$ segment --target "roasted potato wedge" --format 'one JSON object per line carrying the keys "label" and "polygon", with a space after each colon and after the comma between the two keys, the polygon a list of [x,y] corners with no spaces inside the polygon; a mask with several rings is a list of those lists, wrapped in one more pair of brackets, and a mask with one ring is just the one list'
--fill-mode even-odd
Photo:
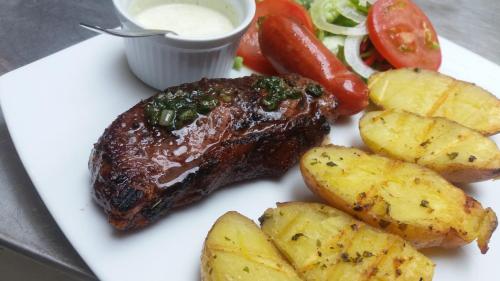
{"label": "roasted potato wedge", "polygon": [[450,77],[432,71],[415,69],[399,69],[376,74],[370,77],[368,84],[370,91],[370,98],[372,102],[386,109],[399,109],[430,117],[443,117],[478,131],[486,135],[491,135],[500,132],[500,100],[485,90],[472,84],[456,80]]}
{"label": "roasted potato wedge", "polygon": [[386,111],[368,112],[360,121],[359,125],[361,136],[366,145],[374,152],[409,162],[413,162],[424,166],[436,171],[451,182],[464,183],[477,182],[494,178],[500,176],[500,151],[494,142],[478,132],[458,124],[445,118],[425,117],[406,112]]}
{"label": "roasted potato wedge", "polygon": [[280,204],[274,209],[268,209],[261,218],[261,226],[263,231],[268,234],[279,249],[289,260],[303,279],[308,281],[335,280],[363,280],[367,281],[378,280],[397,280],[401,281],[410,280],[432,280],[434,265],[431,261],[398,236],[386,233],[354,219],[338,210],[322,204],[294,202],[290,203]]}
{"label": "roasted potato wedge", "polygon": [[332,146],[315,148],[306,153],[301,160],[301,171],[306,183],[310,189],[332,205],[372,225],[398,235],[411,242],[418,248],[431,247],[444,247],[448,248],[461,246],[476,240],[482,253],[487,253],[489,240],[497,225],[496,215],[490,208],[485,209],[475,200],[431,170],[415,164],[369,154],[357,149]]}
{"label": "roasted potato wedge", "polygon": [[202,268],[201,273],[203,281],[241,280],[256,281],[254,280],[271,281],[297,281],[301,280],[291,266],[281,255],[265,234],[260,230],[256,224],[249,219],[236,212],[228,212],[217,220],[208,234],[205,243],[202,255]]}

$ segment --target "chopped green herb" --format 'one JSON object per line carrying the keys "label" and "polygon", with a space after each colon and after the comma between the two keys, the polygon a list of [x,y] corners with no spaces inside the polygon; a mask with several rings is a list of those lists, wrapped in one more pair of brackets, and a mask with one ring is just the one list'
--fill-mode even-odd
{"label": "chopped green herb", "polygon": [[429,206],[429,201],[425,200],[421,200],[420,206],[426,208],[430,207]]}
{"label": "chopped green herb", "polygon": [[197,105],[197,109],[198,113],[203,114],[207,114],[219,105],[219,101],[216,98],[208,96],[207,97],[200,99],[199,103]]}
{"label": "chopped green herb", "polygon": [[198,118],[199,114],[207,114],[220,104],[219,103],[218,99],[213,96],[213,88],[206,92],[196,91],[189,92],[182,90],[178,90],[174,93],[170,92],[164,92],[155,97],[145,105],[144,113],[148,120],[149,124],[154,126],[157,125],[164,127],[170,131],[179,129],[193,122]]}
{"label": "chopped green herb", "polygon": [[363,256],[364,258],[368,258],[373,256],[373,253],[372,253],[368,251],[363,251]]}
{"label": "chopped green herb", "polygon": [[243,268],[243,272],[244,271],[248,273],[250,272],[249,268],[250,267],[246,266]]}
{"label": "chopped green herb", "polygon": [[347,262],[349,262],[350,261],[349,254],[345,252],[344,251],[341,255],[341,257],[342,261]]}
{"label": "chopped green herb", "polygon": [[431,142],[429,139],[425,141],[420,144],[421,147],[427,147]]}
{"label": "chopped green herb", "polygon": [[317,84],[314,84],[310,83],[312,84],[308,84],[306,88],[306,93],[311,96],[315,97],[319,97],[323,95],[324,91],[322,87],[321,86]]}
{"label": "chopped green herb", "polygon": [[278,101],[272,97],[271,96],[267,96],[262,99],[262,105],[267,109],[265,110],[271,111],[276,110],[278,107]]}
{"label": "chopped green herb", "polygon": [[286,81],[279,77],[274,76],[270,77],[266,77],[262,78],[255,82],[253,86],[254,90],[258,91],[265,90],[268,94],[262,98],[261,103],[266,111],[272,111],[276,110],[279,106],[280,102],[289,99],[301,99],[302,95],[301,91],[288,85]]}
{"label": "chopped green herb", "polygon": [[166,127],[170,129],[174,129],[175,127],[176,112],[173,110],[166,109],[161,111],[161,114],[157,122],[156,119],[154,123]]}
{"label": "chopped green herb", "polygon": [[362,262],[363,260],[363,258],[359,252],[356,252],[356,257],[351,259],[353,263],[357,264]]}
{"label": "chopped green herb", "polygon": [[450,153],[447,154],[447,155],[450,160],[453,160],[457,158],[459,154],[460,153],[454,152]]}
{"label": "chopped green herb", "polygon": [[191,123],[194,119],[198,118],[196,117],[198,116],[196,111],[191,109],[189,109],[180,113],[179,117],[179,121],[182,122],[187,123]]}
{"label": "chopped green herb", "polygon": [[152,104],[148,104],[145,108],[145,114],[148,118],[149,116],[149,123],[152,125],[156,125],[160,122],[159,121],[161,114],[161,108]]}
{"label": "chopped green herb", "polygon": [[337,164],[331,161],[329,162],[327,162],[326,165],[330,167],[334,167],[338,165]]}
{"label": "chopped green herb", "polygon": [[286,93],[286,97],[289,99],[300,99],[302,97],[302,93],[299,90],[295,89],[290,89],[285,92]]}
{"label": "chopped green herb", "polygon": [[471,163],[475,161],[476,160],[478,159],[473,155],[470,155],[468,159],[469,162]]}

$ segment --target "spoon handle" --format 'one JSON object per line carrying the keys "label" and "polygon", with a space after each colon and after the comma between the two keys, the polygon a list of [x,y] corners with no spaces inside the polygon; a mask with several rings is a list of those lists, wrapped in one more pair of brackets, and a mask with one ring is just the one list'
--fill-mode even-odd
{"label": "spoon handle", "polygon": [[98,26],[86,24],[84,23],[80,23],[80,26],[92,31],[99,33],[107,34],[120,37],[128,38],[141,37],[158,36],[162,36],[168,34],[172,34],[177,35],[175,32],[166,30],[134,30],[112,29],[106,29]]}

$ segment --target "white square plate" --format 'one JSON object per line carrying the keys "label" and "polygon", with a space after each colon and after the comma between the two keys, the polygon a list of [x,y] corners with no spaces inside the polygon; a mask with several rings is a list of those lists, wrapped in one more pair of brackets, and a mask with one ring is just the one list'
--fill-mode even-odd
{"label": "white square plate", "polygon": [[[128,234],[118,233],[108,224],[102,210],[93,203],[90,194],[91,187],[87,165],[92,146],[110,123],[121,113],[155,92],[141,83],[129,72],[120,40],[100,36],[79,44],[0,77],[0,99],[3,112],[15,146],[26,169],[39,194],[60,227],[71,243],[99,278],[106,281],[147,280],[199,280],[200,254],[205,236],[214,221],[226,211],[235,210],[256,220],[265,209],[279,202],[298,200],[317,200],[304,185],[297,168],[293,169],[279,181],[255,181],[224,188],[198,203],[174,212],[148,228]],[[500,275],[500,238],[498,232],[493,237],[488,254],[483,256],[474,244],[455,250],[428,250],[424,251],[437,263],[435,280],[492,280]],[[495,93],[500,94],[500,67],[442,38],[442,49],[444,57],[442,71],[457,78],[473,82]],[[466,186],[466,191],[487,206],[500,212],[500,189],[494,181]],[[357,128],[358,115],[349,121],[333,128],[331,138],[334,144],[359,146],[361,142]],[[248,74],[233,72],[232,76]]]}

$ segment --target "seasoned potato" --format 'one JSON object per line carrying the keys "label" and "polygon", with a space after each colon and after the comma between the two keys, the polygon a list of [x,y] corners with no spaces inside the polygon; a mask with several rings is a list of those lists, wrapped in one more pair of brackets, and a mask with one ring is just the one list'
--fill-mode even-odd
{"label": "seasoned potato", "polygon": [[306,153],[301,160],[301,170],[305,180],[310,189],[334,206],[368,223],[400,236],[411,242],[418,248],[439,246],[448,248],[461,246],[476,240],[482,253],[487,253],[489,240],[497,225],[496,214],[490,209],[484,209],[479,203],[445,180],[433,171],[415,164],[368,154],[358,149],[330,146],[315,148]]}
{"label": "seasoned potato", "polygon": [[304,280],[326,281],[361,280],[369,281],[376,280],[384,281],[395,280],[403,281],[418,280],[432,280],[434,264],[401,238],[381,231],[354,219],[338,210],[322,204],[294,202],[290,203],[280,204],[274,209],[268,209],[261,218],[261,226],[263,231],[268,234],[279,249],[289,260]]}
{"label": "seasoned potato", "polygon": [[277,280],[297,281],[301,280],[290,265],[283,259],[281,255],[265,234],[249,219],[236,212],[229,212],[218,219],[208,234],[205,243],[202,255],[202,268],[201,272],[203,281],[242,280],[254,281],[257,280],[268,281]]}
{"label": "seasoned potato", "polygon": [[454,182],[467,183],[480,181],[494,178],[500,175],[500,151],[494,142],[477,132],[452,121],[442,118],[423,117],[411,113],[390,111],[369,112],[360,120],[360,128],[361,136],[367,146],[374,152],[409,162],[413,162],[427,167],[437,172],[450,181]]}
{"label": "seasoned potato", "polygon": [[491,135],[500,132],[500,100],[490,93],[474,85],[431,71],[424,70],[400,69],[376,74],[369,79],[368,85],[370,89],[370,99],[376,104],[386,109],[398,109],[416,113],[423,116],[442,117],[449,119],[487,135]]}

